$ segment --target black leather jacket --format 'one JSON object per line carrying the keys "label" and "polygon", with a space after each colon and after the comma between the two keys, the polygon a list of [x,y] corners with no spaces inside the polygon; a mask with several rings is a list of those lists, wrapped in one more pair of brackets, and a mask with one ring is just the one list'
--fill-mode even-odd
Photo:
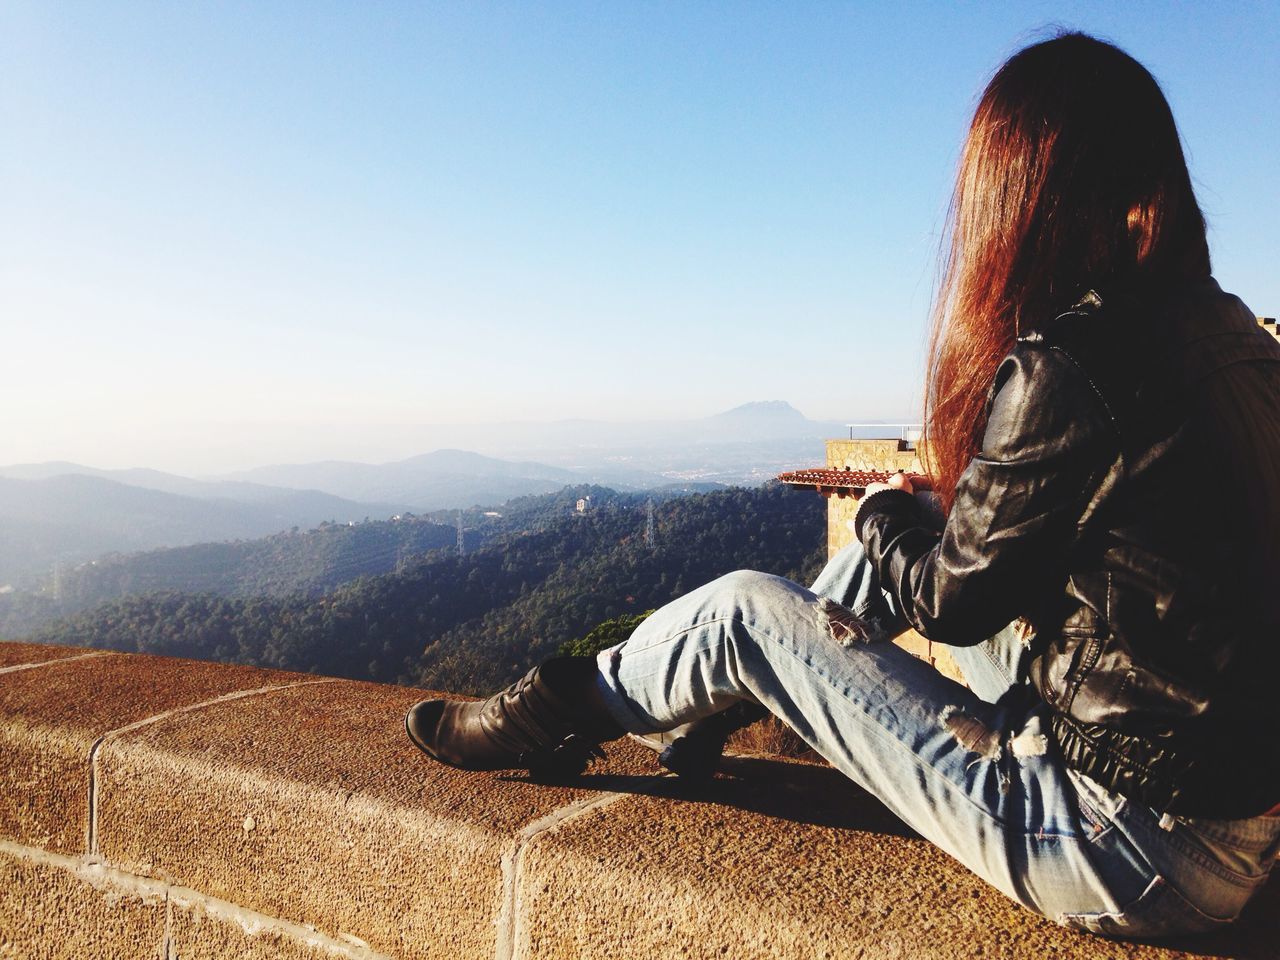
{"label": "black leather jacket", "polygon": [[1253,477],[1235,475],[1241,463],[1280,463],[1280,343],[1258,327],[1252,312],[1210,280],[1158,298],[1089,294],[1073,309],[1018,340],[994,378],[981,452],[963,473],[943,532],[930,525],[913,497],[897,490],[876,492],[859,505],[856,534],[910,624],[931,640],[959,646],[980,642],[1020,616],[1032,626],[1029,682],[1051,709],[1051,726],[1066,763],[1116,792],[1173,814],[1231,819],[1260,814],[1280,802],[1280,741],[1276,705],[1280,640],[1280,563],[1259,537],[1278,528],[1280,488],[1245,497]]}

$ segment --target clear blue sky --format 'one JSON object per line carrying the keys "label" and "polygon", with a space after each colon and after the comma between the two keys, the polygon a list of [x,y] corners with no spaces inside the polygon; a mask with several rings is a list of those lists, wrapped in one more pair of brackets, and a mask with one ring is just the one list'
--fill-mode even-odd
{"label": "clear blue sky", "polygon": [[914,414],[938,236],[960,139],[978,90],[1003,58],[1056,24],[1112,38],[1154,71],[1172,102],[1208,219],[1218,278],[1259,312],[1279,311],[1280,5],[1273,3],[486,3],[0,3],[0,313],[5,361],[0,386],[0,463],[58,458],[205,471],[303,457],[412,455],[414,424],[515,419],[697,417],[755,399],[787,399],[813,418],[850,419]]}

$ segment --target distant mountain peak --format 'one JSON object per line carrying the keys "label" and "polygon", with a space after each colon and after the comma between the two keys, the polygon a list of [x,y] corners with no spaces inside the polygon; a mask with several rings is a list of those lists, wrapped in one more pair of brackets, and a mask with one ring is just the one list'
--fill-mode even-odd
{"label": "distant mountain peak", "polygon": [[717,415],[714,419],[735,420],[751,420],[776,422],[781,420],[802,421],[808,419],[787,401],[778,400],[748,402]]}

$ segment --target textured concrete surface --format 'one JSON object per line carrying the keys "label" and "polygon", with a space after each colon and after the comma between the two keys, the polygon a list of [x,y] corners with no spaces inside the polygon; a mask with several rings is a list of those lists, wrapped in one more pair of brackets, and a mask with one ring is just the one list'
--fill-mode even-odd
{"label": "textured concrete surface", "polygon": [[[56,822],[72,795],[46,788],[63,776],[87,794],[88,736],[111,729],[96,753],[97,853],[59,851],[62,833],[0,839],[0,960],[19,957],[238,958],[265,960],[452,958],[856,957],[949,960],[973,957],[1276,960],[1280,955],[1280,883],[1271,884],[1241,923],[1210,940],[1164,947],[1113,942],[1061,929],[1016,906],[906,829],[873,800],[828,766],[739,758],[727,762],[728,775],[700,789],[657,775],[652,753],[628,742],[616,745],[610,761],[569,787],[531,784],[518,777],[457,771],[429,762],[403,736],[402,715],[421,691],[336,680],[241,693],[314,678],[143,657],[111,656],[0,675],[1,808]],[[10,786],[32,769],[41,788],[24,807]],[[34,688],[11,681],[36,674],[48,683]]]}
{"label": "textured concrete surface", "polygon": [[651,790],[585,814],[537,837],[522,856],[516,955],[533,958],[758,957],[901,958],[947,960],[976,957],[1037,958],[1129,958],[1151,960],[1203,955],[1274,960],[1280,953],[1274,884],[1246,922],[1222,938],[1197,944],[1192,951],[1118,943],[1062,929],[1013,904],[928,843],[913,836],[877,803],[830,769],[756,760],[748,781],[720,781],[699,792]]}
{"label": "textured concrete surface", "polygon": [[[333,937],[356,936],[375,950],[402,957],[492,957],[507,895],[502,865],[524,827],[568,804],[589,799],[613,782],[599,774],[570,789],[445,768],[421,755],[404,736],[403,714],[424,692],[356,682],[290,689],[179,715],[113,739],[99,753],[99,851],[113,862],[139,873],[160,876],[271,916],[315,927]],[[624,775],[657,769],[651,752],[623,743],[607,769]]]}
{"label": "textured concrete surface", "polygon": [[85,648],[56,646],[8,641],[0,641],[0,670],[49,662],[70,657],[79,657],[96,652]]}
{"label": "textured concrete surface", "polygon": [[165,931],[165,907],[163,901],[109,891],[72,872],[0,851],[0,957],[4,960],[89,960],[93,958],[159,958]]}
{"label": "textured concrete surface", "polygon": [[154,958],[158,960],[192,960],[235,957],[244,960],[380,960],[379,956],[355,940],[335,941],[314,931],[253,914],[233,904],[209,901],[198,893],[125,873],[88,857],[68,857],[30,849],[15,853],[7,843],[0,853],[0,958],[64,958],[80,960],[91,958]]}
{"label": "textured concrete surface", "polygon": [[[170,956],[176,960],[315,960],[335,960],[335,950],[326,945],[309,942],[293,934],[255,924],[251,920],[241,923],[209,912],[198,906],[186,908],[175,906],[169,920]],[[349,944],[355,956],[374,956],[368,952],[359,950],[355,944]]]}
{"label": "textured concrete surface", "polygon": [[313,679],[292,674],[166,658],[110,654],[76,659],[65,658],[31,669],[0,673],[0,754],[0,837],[64,853],[85,853],[88,838],[91,755],[95,742],[111,732],[156,715],[237,691]]}

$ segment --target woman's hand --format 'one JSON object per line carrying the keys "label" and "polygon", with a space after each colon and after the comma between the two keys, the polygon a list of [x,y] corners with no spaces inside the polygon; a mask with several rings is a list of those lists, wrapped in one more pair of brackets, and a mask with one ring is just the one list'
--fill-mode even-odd
{"label": "woman's hand", "polygon": [[889,489],[899,489],[909,493],[914,493],[914,487],[904,472],[899,471],[889,477],[887,482],[875,482],[868,485],[865,490],[864,497],[879,491]]}
{"label": "woman's hand", "polygon": [[903,471],[888,476],[887,482],[874,482],[867,485],[855,508],[853,516],[847,522],[850,529],[854,531],[856,536],[858,516],[862,506],[872,495],[880,491],[889,490],[901,490],[908,493],[914,493],[914,487]]}

